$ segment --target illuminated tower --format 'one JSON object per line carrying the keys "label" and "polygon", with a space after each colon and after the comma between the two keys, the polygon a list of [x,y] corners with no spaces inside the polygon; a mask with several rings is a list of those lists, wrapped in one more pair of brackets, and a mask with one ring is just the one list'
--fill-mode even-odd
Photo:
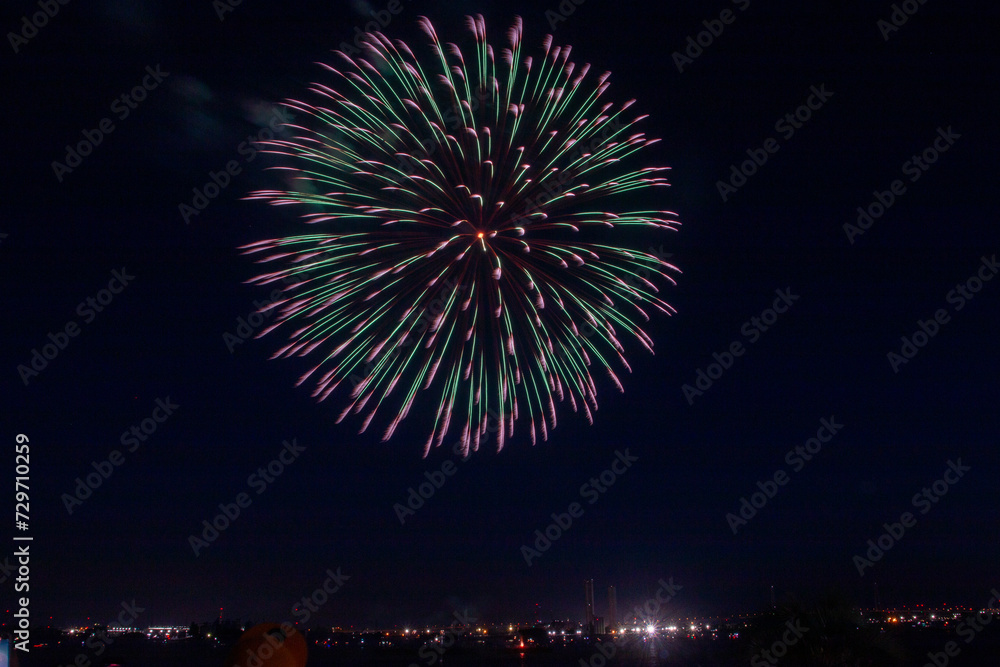
{"label": "illuminated tower", "polygon": [[586,613],[586,626],[589,633],[593,633],[595,629],[594,598],[593,583],[593,579],[585,580]]}
{"label": "illuminated tower", "polygon": [[608,596],[608,623],[607,628],[609,632],[615,630],[617,627],[617,603],[615,587],[610,585],[607,592]]}

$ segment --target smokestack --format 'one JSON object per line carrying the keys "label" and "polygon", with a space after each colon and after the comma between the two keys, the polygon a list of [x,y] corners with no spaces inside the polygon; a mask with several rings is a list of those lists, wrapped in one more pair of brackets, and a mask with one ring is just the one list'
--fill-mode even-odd
{"label": "smokestack", "polygon": [[586,612],[586,621],[588,632],[593,633],[595,629],[594,596],[593,585],[593,580],[588,578],[585,582]]}
{"label": "smokestack", "polygon": [[618,623],[617,614],[617,603],[615,587],[610,585],[607,592],[608,596],[608,630],[609,632],[617,628]]}

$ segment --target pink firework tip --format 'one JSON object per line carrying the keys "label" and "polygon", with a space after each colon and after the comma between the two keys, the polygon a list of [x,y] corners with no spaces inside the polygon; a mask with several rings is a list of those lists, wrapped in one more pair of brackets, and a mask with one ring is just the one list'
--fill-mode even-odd
{"label": "pink firework tip", "polygon": [[478,14],[474,16],[469,15],[465,16],[466,26],[476,37],[480,41],[485,41],[486,35],[485,20],[482,14]]}
{"label": "pink firework tip", "polygon": [[507,33],[507,38],[511,45],[511,48],[516,50],[519,46],[523,35],[523,19],[519,16],[515,16],[513,24]]}
{"label": "pink firework tip", "polygon": [[433,43],[437,44],[439,41],[435,28],[429,19],[423,16],[419,16],[417,22],[421,29],[429,36]]}

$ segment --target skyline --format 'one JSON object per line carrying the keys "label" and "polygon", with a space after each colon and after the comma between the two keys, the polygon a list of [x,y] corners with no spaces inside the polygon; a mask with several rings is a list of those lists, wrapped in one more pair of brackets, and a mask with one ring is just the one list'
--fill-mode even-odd
{"label": "skyline", "polygon": [[[689,619],[623,628],[606,635],[587,631],[586,623],[556,622],[499,625],[476,618],[474,613],[457,613],[449,625],[437,627],[351,630],[344,628],[315,627],[305,631],[286,624],[257,624],[248,634],[264,628],[281,629],[272,646],[281,646],[281,638],[296,635],[302,651],[324,661],[399,659],[401,652],[413,651],[423,661],[434,662],[454,647],[451,657],[474,664],[488,657],[482,652],[507,652],[514,661],[539,653],[571,662],[600,654],[608,658],[620,652],[649,662],[652,653],[664,657],[706,652],[736,660],[750,658],[753,664],[774,664],[805,636],[805,655],[813,655],[816,647],[832,641],[843,642],[853,656],[866,655],[891,663],[919,664],[925,654],[934,665],[960,654],[977,657],[985,665],[995,652],[996,634],[991,626],[1000,594],[995,588],[986,608],[891,610],[859,612],[829,600],[814,607],[795,607],[721,619]],[[59,632],[43,629],[35,646],[41,656],[66,658],[83,645],[99,655],[111,645],[118,659],[141,655],[145,659],[169,654],[188,663],[216,664],[223,652],[237,650],[264,656],[241,639],[235,650],[230,646],[249,624],[217,621],[174,628],[72,628]]]}
{"label": "skyline", "polygon": [[[312,623],[302,619],[288,620],[293,625],[302,625],[302,630],[313,629],[352,633],[432,631],[453,626],[457,622],[468,627],[503,629],[541,627],[556,625],[587,627],[586,613],[578,618],[493,619],[482,618],[476,611],[454,610],[450,622],[441,625],[415,623],[361,626],[338,624],[331,626]],[[684,616],[655,612],[651,614],[643,609],[654,608],[661,598],[656,596],[630,610],[634,614],[614,625],[615,632],[646,632],[652,627],[665,630],[670,629],[679,622],[697,622],[699,630],[711,628],[711,622],[724,623],[768,615],[785,608],[785,604],[800,604],[800,600],[786,600],[782,605],[768,605],[752,611],[738,611],[701,616]],[[871,622],[933,621],[937,614],[950,614],[936,619],[943,622],[960,618],[962,614],[995,613],[1000,592],[995,588],[990,591],[989,600],[979,605],[929,605],[921,604],[886,607],[867,607],[855,605],[850,608],[863,614],[886,615],[883,620],[865,617]],[[122,611],[117,615],[118,624],[98,622],[58,626],[63,631],[78,631],[99,626],[107,627],[108,632],[144,631],[149,635],[164,635],[176,630],[188,630],[193,626],[225,626],[254,624],[253,616],[247,619],[219,617],[213,620],[196,620],[186,623],[148,624],[128,622],[137,620],[146,610],[132,603],[122,602]],[[613,634],[611,625],[607,625],[607,632],[594,634]],[[661,587],[672,588],[673,584],[661,582]],[[32,628],[53,627],[49,624]],[[805,604],[821,604],[814,601]],[[599,613],[596,618],[605,619]]]}
{"label": "skyline", "polygon": [[[908,611],[963,610],[991,609],[1000,599],[997,587],[988,590],[988,601],[917,602],[909,601],[888,605],[866,604],[844,598],[839,592],[817,589],[799,594],[793,591],[783,591],[775,598],[773,585],[759,602],[742,608],[723,607],[701,612],[685,611],[683,607],[676,607],[675,599],[684,586],[670,577],[657,580],[655,592],[642,600],[638,597],[631,599],[628,605],[619,607],[619,627],[646,626],[652,623],[664,625],[682,620],[730,619],[757,616],[787,606],[819,604],[828,599],[836,599],[863,613]],[[350,577],[338,570],[329,570],[323,585],[295,600],[282,618],[288,622],[305,627],[334,627],[357,632],[400,629],[406,627],[432,627],[431,618],[440,620],[443,610],[427,610],[423,620],[397,621],[381,619],[358,626],[344,621],[351,616],[351,610],[329,603],[336,602],[335,595]],[[112,620],[101,621],[99,617],[60,623],[51,618],[45,625],[49,627],[53,624],[63,629],[89,627],[96,625],[125,628],[176,628],[199,624],[243,622],[262,619],[262,615],[251,610],[245,615],[231,616],[224,613],[226,606],[219,608],[214,622],[200,616],[184,623],[179,618],[167,619],[158,616],[151,622],[147,610],[133,599],[123,601],[115,608]],[[591,624],[590,615],[610,631],[612,618],[609,597],[601,607],[595,598],[593,606],[589,605],[585,594],[578,602],[579,609],[562,614],[555,612],[556,605],[536,602],[509,616],[475,610],[477,624],[503,626],[516,619],[521,625],[546,624],[554,622],[576,623],[585,628]],[[470,607],[443,614],[451,622],[456,614],[469,613]],[[331,612],[336,619],[328,624],[315,622],[317,618],[329,619]],[[878,599],[877,582],[873,582],[872,598]],[[141,617],[145,623],[129,625],[129,621],[138,621]],[[608,589],[614,589],[617,601],[617,587],[611,584]],[[585,587],[593,580],[585,580]]]}
{"label": "skyline", "polygon": [[[616,589],[619,615],[656,595],[661,580],[681,585],[669,604],[686,617],[760,608],[789,593],[809,599],[830,590],[861,606],[879,604],[981,604],[1000,583],[997,411],[1000,239],[995,180],[999,59],[992,45],[1000,8],[926,2],[901,20],[891,2],[804,6],[787,2],[565,3],[381,2],[163,6],[155,1],[63,4],[41,27],[31,23],[40,5],[34,0],[12,6],[5,66],[9,105],[6,194],[0,206],[4,441],[30,449],[30,465],[8,449],[0,473],[8,481],[26,465],[30,520],[10,531],[30,538],[30,591],[15,591],[18,542],[0,542],[0,590],[30,597],[30,617],[66,624],[134,602],[153,625],[212,617],[221,606],[235,618],[286,621],[295,602],[320,590],[328,597],[309,618],[331,626],[344,615],[365,623],[447,622],[457,608],[510,619],[536,608],[556,619],[583,615],[582,581],[596,581],[595,604],[607,614],[606,586]],[[473,48],[464,17],[481,13],[498,49],[516,15],[524,18],[524,56],[541,54],[547,33],[595,78],[610,70],[608,100],[643,118],[637,131],[662,141],[624,159],[629,170],[663,164],[670,187],[626,195],[616,210],[675,210],[679,230],[620,228],[612,240],[681,269],[657,294],[678,312],[642,322],[656,354],[622,335],[624,368],[611,364],[624,390],[594,361],[595,423],[557,399],[558,424],[533,446],[523,420],[499,451],[492,421],[477,452],[463,456],[459,422],[423,457],[439,402],[421,393],[389,442],[380,440],[393,415],[359,435],[367,410],[337,423],[351,390],[319,403],[299,380],[317,364],[311,358],[270,359],[285,343],[270,307],[294,281],[254,285],[262,268],[240,250],[251,243],[309,232],[294,209],[245,200],[252,192],[290,188],[281,159],[262,150],[292,119],[279,104],[309,97],[310,83],[336,84],[324,67],[373,20],[388,37],[426,48],[418,17],[427,16],[443,40]],[[472,329],[490,337],[492,318],[479,318]]]}

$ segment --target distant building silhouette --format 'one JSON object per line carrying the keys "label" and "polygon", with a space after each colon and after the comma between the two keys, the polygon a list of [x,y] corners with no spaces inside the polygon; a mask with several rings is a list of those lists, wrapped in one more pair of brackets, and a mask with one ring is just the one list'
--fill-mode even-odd
{"label": "distant building silhouette", "polygon": [[585,582],[586,616],[586,626],[589,633],[593,633],[596,631],[595,624],[594,601],[593,580],[588,578]]}
{"label": "distant building silhouette", "polygon": [[614,585],[608,587],[607,593],[608,595],[608,631],[612,631],[616,629],[618,624],[616,591]]}

